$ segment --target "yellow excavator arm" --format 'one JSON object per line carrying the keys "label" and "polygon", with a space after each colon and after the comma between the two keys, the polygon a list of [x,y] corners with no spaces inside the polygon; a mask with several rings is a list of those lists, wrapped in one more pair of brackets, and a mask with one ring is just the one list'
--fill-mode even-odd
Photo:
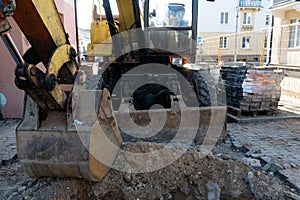
{"label": "yellow excavator arm", "polygon": [[[46,110],[65,110],[66,102],[67,97],[60,85],[63,84],[73,84],[78,66],[76,62],[76,51],[70,44],[66,33],[63,26],[54,1],[32,0],[17,0],[15,3],[16,7],[14,11],[13,17],[31,45],[31,47],[23,57],[25,62],[19,63],[15,71],[16,79],[15,80],[17,87],[26,91],[37,103],[40,107]],[[45,73],[39,68],[35,66],[39,63],[42,63],[47,71]],[[4,35],[8,35],[7,30]]]}
{"label": "yellow excavator arm", "polygon": [[[63,177],[67,176],[71,177],[84,178],[96,181],[104,177],[112,165],[118,153],[122,140],[112,110],[109,91],[89,87],[90,82],[85,82],[91,78],[99,82],[99,77],[86,77],[83,71],[79,71],[76,59],[77,54],[75,50],[70,44],[62,23],[54,0],[9,0],[0,1],[0,29],[1,37],[15,59],[17,66],[15,70],[15,84],[30,96],[26,100],[23,120],[17,129],[17,147],[18,157],[25,170],[29,175],[37,177],[46,176]],[[32,46],[24,55],[20,55],[9,34],[10,27],[7,17],[12,16]],[[114,148],[107,147],[107,137],[114,143]],[[41,64],[45,69],[41,69]],[[71,87],[64,86],[69,84]],[[73,88],[68,90],[64,88]]]}

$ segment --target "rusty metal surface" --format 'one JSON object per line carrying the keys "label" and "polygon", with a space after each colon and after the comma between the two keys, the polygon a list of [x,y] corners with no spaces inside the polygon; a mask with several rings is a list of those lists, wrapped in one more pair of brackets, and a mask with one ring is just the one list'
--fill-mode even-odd
{"label": "rusty metal surface", "polygon": [[11,27],[7,19],[6,18],[7,16],[11,16],[12,13],[15,8],[15,3],[14,1],[10,2],[5,2],[7,1],[2,2],[2,0],[0,0],[0,36],[2,36],[6,34],[11,28]]}
{"label": "rusty metal surface", "polygon": [[[61,111],[48,111],[46,118],[42,120],[39,110],[35,103],[29,97],[26,103],[26,110],[24,119],[17,129],[17,148],[19,160],[24,168],[25,172],[34,177],[68,177],[83,178],[94,181],[101,180],[107,173],[117,157],[122,141],[112,110],[111,100],[108,91],[92,90],[87,90],[79,84],[77,88],[76,85],[73,92],[73,112],[69,113]],[[104,139],[111,141],[116,146],[107,147],[108,142]]]}
{"label": "rusty metal surface", "polygon": [[[221,106],[217,107],[205,107],[201,108],[195,107],[188,107],[180,109],[162,109],[146,111],[131,111],[130,116],[137,125],[141,127],[140,131],[137,129],[131,129],[133,132],[126,132],[125,130],[121,130],[122,137],[124,142],[134,142],[139,141],[168,143],[175,138],[179,141],[192,141],[197,144],[203,144],[204,141],[209,142],[207,139],[211,140],[216,143],[220,142],[226,138],[226,125],[225,121],[226,111],[226,106]],[[160,121],[162,113],[166,113],[167,117],[162,129],[161,130],[161,125],[153,126],[151,130],[152,136],[146,138],[144,134],[150,121],[155,121],[156,116]],[[129,121],[127,112],[121,111],[117,111],[115,112],[117,123],[122,127],[126,127]],[[196,124],[195,119],[200,119]]]}

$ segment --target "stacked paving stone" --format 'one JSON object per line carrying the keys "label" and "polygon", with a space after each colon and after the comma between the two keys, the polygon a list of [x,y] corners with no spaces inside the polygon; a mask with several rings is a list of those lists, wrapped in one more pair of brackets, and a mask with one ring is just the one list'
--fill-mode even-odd
{"label": "stacked paving stone", "polygon": [[278,107],[278,103],[280,99],[281,91],[280,84],[283,77],[283,73],[279,71],[269,70],[257,70],[251,69],[247,71],[246,79],[243,84],[243,97],[242,101],[240,105],[240,109],[244,111],[276,111]]}
{"label": "stacked paving stone", "polygon": [[221,74],[226,93],[226,97],[227,105],[231,107],[239,109],[245,112],[276,111],[278,107],[278,103],[280,99],[280,83],[282,79],[283,75],[282,73],[277,71],[271,70],[265,70],[253,69],[249,67],[244,66],[242,67],[222,67]]}
{"label": "stacked paving stone", "polygon": [[241,102],[243,98],[243,88],[242,86],[244,81],[246,77],[247,69],[245,66],[239,67],[232,67],[224,66],[220,71],[221,76],[223,80],[224,87],[226,92],[226,101],[228,106],[237,107],[235,108],[240,108]]}

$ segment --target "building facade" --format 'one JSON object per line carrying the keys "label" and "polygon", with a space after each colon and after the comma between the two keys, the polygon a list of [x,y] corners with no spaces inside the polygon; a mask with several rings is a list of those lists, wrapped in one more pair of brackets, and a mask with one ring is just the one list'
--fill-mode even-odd
{"label": "building facade", "polygon": [[[0,112],[0,116],[2,115],[3,118],[22,118],[23,112],[24,92],[20,90],[15,86],[14,79],[14,68],[17,66],[9,53],[6,48],[2,40],[0,38],[0,90],[1,96],[5,98],[6,102],[5,106],[1,107]],[[72,46],[76,47],[76,38],[74,10],[74,6],[69,2],[62,0],[55,0],[59,14],[64,25],[66,32],[68,33],[70,42]],[[26,39],[19,28],[12,18],[9,18],[12,27],[11,34],[13,39],[21,54],[24,54],[30,46]]]}
{"label": "building facade", "polygon": [[300,1],[296,0],[274,0],[272,5],[270,9],[272,14],[274,17],[273,23],[271,28],[270,47],[270,56],[269,65],[284,71],[285,76],[281,84],[282,88],[282,100],[300,104]]}
{"label": "building facade", "polygon": [[275,0],[271,8],[271,12],[274,17],[273,30],[271,61],[271,64],[275,65],[291,67],[295,66],[296,67],[300,67],[300,1],[292,0]]}
{"label": "building facade", "polygon": [[79,47],[79,55],[81,60],[85,60],[85,56],[87,52],[87,47],[90,42],[91,38],[90,40],[90,29],[88,29],[78,28],[78,31],[79,35],[78,33]]}
{"label": "building facade", "polygon": [[271,4],[270,0],[221,0],[219,1],[210,2],[204,1],[199,1],[199,12],[198,35],[203,38],[203,44],[200,45],[200,52],[202,55],[202,60],[208,59],[209,60],[215,60],[218,58],[227,61],[233,61],[235,54],[238,60],[258,60],[262,53],[264,56],[266,52],[265,47],[267,38],[266,35],[266,31],[270,23],[270,17],[269,8]]}

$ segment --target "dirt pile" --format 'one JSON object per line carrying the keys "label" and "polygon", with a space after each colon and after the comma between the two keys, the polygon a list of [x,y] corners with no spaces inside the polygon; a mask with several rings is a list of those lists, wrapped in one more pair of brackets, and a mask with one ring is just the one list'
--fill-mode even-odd
{"label": "dirt pile", "polygon": [[[105,199],[219,199],[255,199],[286,199],[287,195],[287,188],[274,178],[269,177],[260,172],[241,163],[235,162],[224,154],[219,153],[215,154],[210,153],[201,159],[200,146],[194,146],[189,149],[177,160],[170,165],[154,172],[136,174],[123,172],[112,169],[102,181],[98,182],[93,182],[77,179],[42,178],[38,179],[31,178],[22,172],[20,165],[17,162],[7,166],[1,166],[0,175],[0,199]],[[143,143],[130,144],[124,144],[124,148],[128,151],[136,152],[141,148],[144,152],[156,149],[161,148],[163,144]]]}

